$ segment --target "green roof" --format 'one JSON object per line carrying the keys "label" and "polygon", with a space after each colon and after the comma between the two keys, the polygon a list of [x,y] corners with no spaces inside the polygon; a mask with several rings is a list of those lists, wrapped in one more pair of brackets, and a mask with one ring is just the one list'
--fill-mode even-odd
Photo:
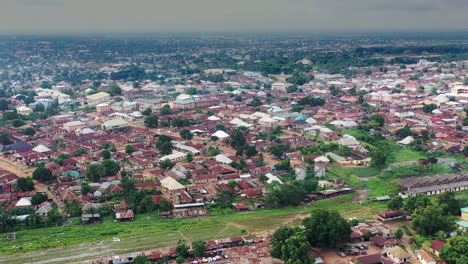
{"label": "green roof", "polygon": [[468,228],[468,221],[456,221],[455,223],[460,226],[464,228]]}
{"label": "green roof", "polygon": [[461,211],[467,213],[468,213],[468,207],[463,207],[465,208],[461,208]]}
{"label": "green roof", "polygon": [[179,104],[188,104],[195,103],[195,101],[190,99],[188,100],[178,100],[174,101],[174,103]]}
{"label": "green roof", "polygon": [[327,156],[336,161],[344,161],[347,160],[343,157],[336,154],[332,152],[327,152],[326,155]]}
{"label": "green roof", "polygon": [[66,175],[76,178],[84,178],[84,176],[80,173],[79,172],[70,170],[71,171],[67,171],[62,174]]}
{"label": "green roof", "polygon": [[298,120],[305,121],[307,120],[307,117],[304,115],[302,114],[298,116],[298,118],[297,116],[295,120],[297,120],[300,121]]}
{"label": "green roof", "polygon": [[121,184],[121,181],[119,180],[115,180],[111,182],[111,185],[114,185]]}

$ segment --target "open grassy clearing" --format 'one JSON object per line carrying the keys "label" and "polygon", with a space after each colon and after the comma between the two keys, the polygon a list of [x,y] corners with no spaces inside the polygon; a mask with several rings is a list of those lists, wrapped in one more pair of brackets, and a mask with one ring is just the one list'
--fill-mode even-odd
{"label": "open grassy clearing", "polygon": [[390,158],[391,163],[403,162],[408,161],[415,161],[417,160],[426,158],[426,156],[424,156],[419,153],[409,149],[405,147],[397,147],[397,149],[393,154],[391,160]]}
{"label": "open grassy clearing", "polygon": [[401,179],[383,179],[375,177],[364,182],[364,184],[365,188],[370,190],[369,194],[368,192],[368,197],[376,197],[388,195],[392,196],[397,194],[398,190],[397,185],[400,180]]}

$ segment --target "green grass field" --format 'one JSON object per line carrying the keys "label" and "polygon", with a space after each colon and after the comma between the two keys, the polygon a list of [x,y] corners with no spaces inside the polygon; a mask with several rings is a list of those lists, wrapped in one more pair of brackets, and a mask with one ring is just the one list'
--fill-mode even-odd
{"label": "green grass field", "polygon": [[417,152],[414,151],[404,147],[400,147],[399,149],[394,152],[391,159],[389,160],[393,163],[403,162],[410,161],[415,161],[417,160],[426,158],[426,157]]}

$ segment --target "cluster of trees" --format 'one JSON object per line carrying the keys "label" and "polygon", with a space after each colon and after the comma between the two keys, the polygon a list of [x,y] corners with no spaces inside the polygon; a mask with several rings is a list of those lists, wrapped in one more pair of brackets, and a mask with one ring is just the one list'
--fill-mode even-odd
{"label": "cluster of trees", "polygon": [[52,171],[42,166],[37,168],[36,168],[32,175],[34,180],[36,180],[42,182],[47,182],[51,180],[53,175]]}
{"label": "cluster of trees", "polygon": [[116,175],[120,170],[120,164],[110,159],[106,159],[100,164],[91,164],[87,167],[86,172],[86,177],[90,180],[96,182],[97,182],[103,177]]}
{"label": "cluster of trees", "polygon": [[360,125],[360,129],[366,130],[373,129],[379,129],[384,126],[385,122],[385,120],[383,116],[379,114],[374,114],[369,117],[365,116],[363,119],[364,123]]}
{"label": "cluster of trees", "polygon": [[304,199],[305,195],[309,194],[314,193],[317,189],[318,184],[316,180],[312,179],[306,179],[302,181],[295,181],[291,184],[279,184],[278,182],[274,182],[268,185],[267,186],[268,193],[265,200],[268,205],[275,207],[292,205],[296,206],[300,204]]}
{"label": "cluster of trees", "polygon": [[[62,216],[55,205],[49,213],[47,217],[42,217],[35,214],[33,209],[29,211],[21,211],[10,210],[9,212],[5,212],[4,208],[0,208],[0,232],[9,232],[19,230],[39,228],[43,228],[61,225],[62,221]],[[14,216],[19,215],[23,215],[26,214],[31,214],[23,220],[20,220]],[[35,201],[36,202],[43,199],[43,198],[36,196]]]}
{"label": "cluster of trees", "polygon": [[325,105],[326,102],[325,99],[321,98],[317,98],[313,96],[309,95],[309,96],[304,97],[299,100],[298,103],[299,105],[304,106],[321,106]]}
{"label": "cluster of trees", "polygon": [[436,205],[432,203],[431,199],[423,195],[417,195],[409,198],[405,201],[399,196],[394,197],[387,205],[389,209],[395,210],[396,209],[402,209],[413,215],[413,228],[420,234],[424,236],[435,236],[438,231],[450,232],[455,229],[453,215],[460,215],[460,201],[455,198],[455,194],[452,192],[447,192],[438,196]]}
{"label": "cluster of trees", "polygon": [[352,153],[350,148],[346,146],[342,146],[337,143],[331,142],[333,143],[324,144],[324,143],[316,145],[311,145],[301,148],[301,153],[304,155],[321,155],[328,152],[334,152],[339,155],[344,156],[348,156]]}
{"label": "cluster of trees", "polygon": [[303,85],[308,82],[315,79],[315,76],[313,75],[306,75],[296,72],[292,74],[294,75],[293,76],[286,78],[286,81],[295,85]]}
{"label": "cluster of trees", "polygon": [[272,243],[271,256],[282,259],[285,263],[296,264],[307,264],[314,263],[314,259],[306,253],[311,247],[332,248],[340,246],[347,239],[351,233],[351,226],[338,212],[325,210],[322,209],[315,212],[309,217],[303,220],[304,229],[288,227],[281,227],[272,235]]}
{"label": "cluster of trees", "polygon": [[173,147],[171,142],[172,140],[172,138],[166,135],[160,135],[156,143],[156,147],[160,152],[161,155],[168,155],[172,153],[172,151]]}

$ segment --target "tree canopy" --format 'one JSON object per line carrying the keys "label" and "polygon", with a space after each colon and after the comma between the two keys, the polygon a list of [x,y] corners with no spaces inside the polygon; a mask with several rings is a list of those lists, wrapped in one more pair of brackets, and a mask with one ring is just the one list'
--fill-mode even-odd
{"label": "tree canopy", "polygon": [[440,257],[444,260],[451,264],[461,264],[468,263],[468,254],[467,256],[468,248],[468,236],[456,236],[449,239],[443,246],[440,252]]}
{"label": "tree canopy", "polygon": [[326,247],[331,248],[336,247],[342,244],[342,242],[347,240],[351,233],[351,226],[337,211],[333,211],[325,210],[321,209],[314,212],[311,217],[304,219],[303,224],[306,230],[305,233],[310,244],[314,247]]}

